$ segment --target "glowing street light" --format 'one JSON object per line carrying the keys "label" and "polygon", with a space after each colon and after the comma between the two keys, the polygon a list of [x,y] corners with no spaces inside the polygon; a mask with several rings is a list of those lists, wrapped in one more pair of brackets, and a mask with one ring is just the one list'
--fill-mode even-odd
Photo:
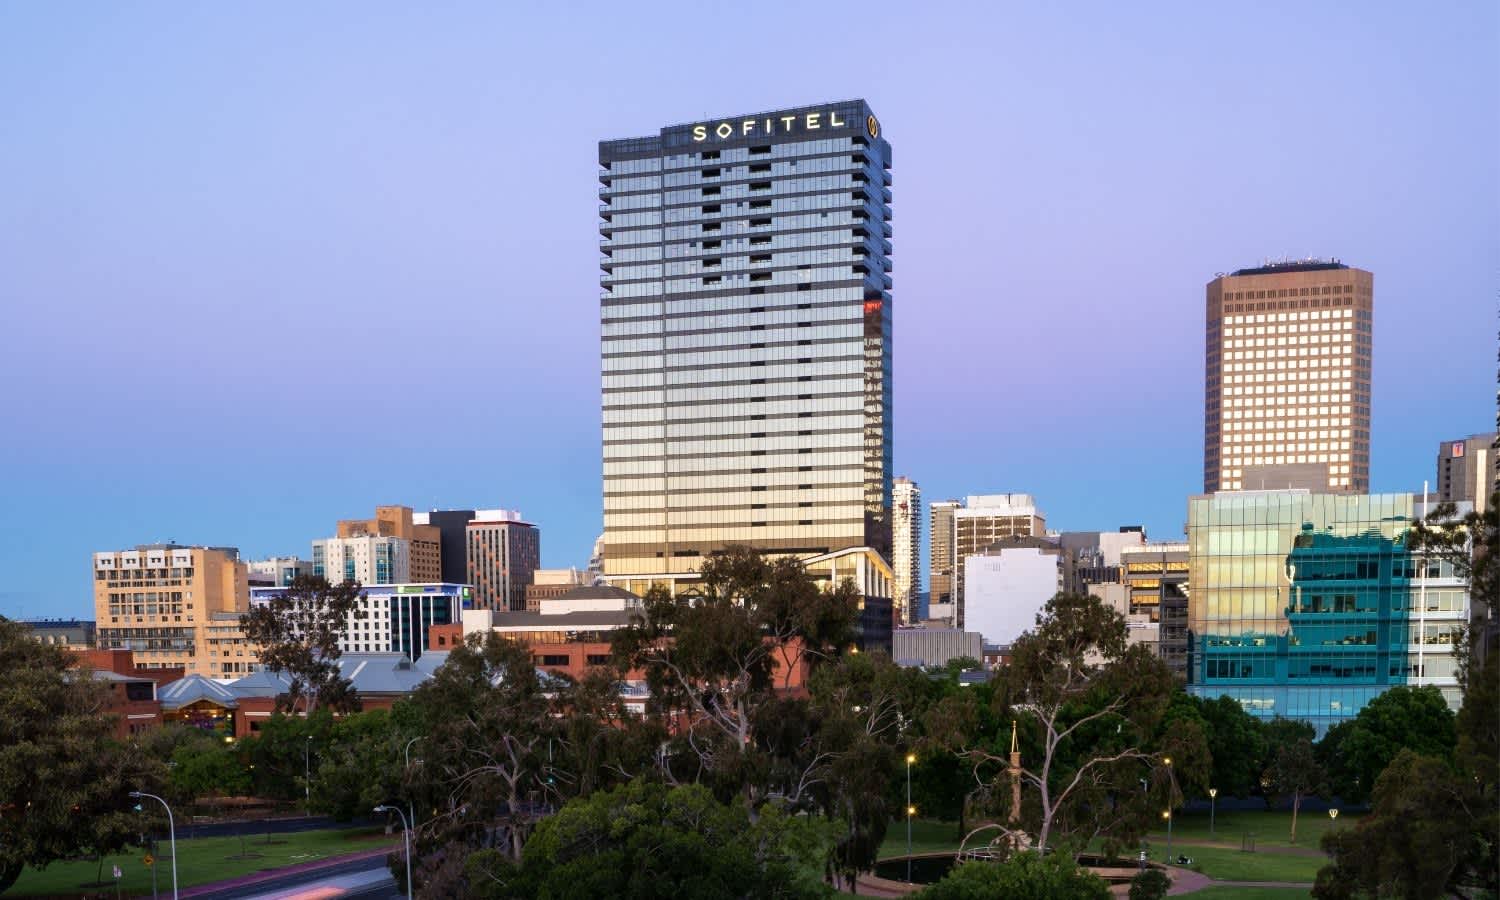
{"label": "glowing street light", "polygon": [[907,883],[911,882],[912,830],[912,819],[915,813],[915,807],[911,805],[911,768],[917,759],[915,754],[909,753],[905,757],[906,765],[906,789],[907,811],[906,831],[907,841]]}
{"label": "glowing street light", "polygon": [[1211,787],[1208,792],[1211,799],[1211,824],[1210,833],[1212,838],[1215,832],[1215,819],[1217,787]]}
{"label": "glowing street light", "polygon": [[1169,866],[1172,861],[1171,847],[1172,845],[1172,815],[1170,810],[1165,810],[1161,813],[1163,819],[1167,822],[1168,833],[1167,848],[1167,862]]}

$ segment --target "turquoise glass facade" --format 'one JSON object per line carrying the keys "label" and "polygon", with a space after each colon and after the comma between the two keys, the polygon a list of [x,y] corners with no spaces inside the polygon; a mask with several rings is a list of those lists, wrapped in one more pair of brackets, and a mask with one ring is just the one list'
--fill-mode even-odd
{"label": "turquoise glass facade", "polygon": [[1308,721],[1322,734],[1330,726],[1355,715],[1371,699],[1391,686],[1406,683],[1413,670],[1409,657],[1416,564],[1405,543],[1417,507],[1411,494],[1331,495],[1278,491],[1221,493],[1189,500],[1189,690],[1203,696],[1229,695],[1258,717],[1280,716]]}

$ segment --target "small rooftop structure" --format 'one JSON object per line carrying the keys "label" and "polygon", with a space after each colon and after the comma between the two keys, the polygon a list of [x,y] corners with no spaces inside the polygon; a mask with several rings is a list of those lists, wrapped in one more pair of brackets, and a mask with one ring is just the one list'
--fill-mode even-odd
{"label": "small rooftop structure", "polygon": [[1316,258],[1305,258],[1298,260],[1266,261],[1262,266],[1241,269],[1231,272],[1232,276],[1267,275],[1297,272],[1326,271],[1348,269],[1348,265],[1342,263],[1335,258],[1325,260]]}

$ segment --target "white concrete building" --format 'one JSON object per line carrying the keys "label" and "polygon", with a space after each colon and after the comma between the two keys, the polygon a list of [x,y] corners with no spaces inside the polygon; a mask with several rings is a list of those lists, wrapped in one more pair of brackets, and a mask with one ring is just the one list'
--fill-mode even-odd
{"label": "white concrete building", "polygon": [[313,562],[293,556],[287,557],[275,557],[247,562],[248,578],[251,586],[289,586],[297,576],[314,574]]}
{"label": "white concrete building", "polygon": [[984,553],[967,556],[963,561],[964,580],[965,630],[981,633],[987,643],[1010,644],[1023,632],[1034,626],[1036,616],[1050,599],[1064,587],[1066,574],[1066,555],[1061,548],[1044,538],[1021,540],[1022,546],[993,547]]}
{"label": "white concrete building", "polygon": [[410,541],[404,538],[368,534],[349,537],[320,539],[312,542],[312,574],[320,575],[335,584],[353,580],[365,585],[406,583],[410,581]]}
{"label": "white concrete building", "polygon": [[[952,600],[956,608],[956,626],[970,630],[977,630],[968,620],[965,596],[966,582],[963,563],[969,556],[983,552],[995,542],[1011,538],[1039,536],[1045,534],[1045,520],[1032,495],[1016,493],[967,496],[963,506],[952,511],[950,544],[955,568]],[[996,640],[987,634],[986,639]]]}

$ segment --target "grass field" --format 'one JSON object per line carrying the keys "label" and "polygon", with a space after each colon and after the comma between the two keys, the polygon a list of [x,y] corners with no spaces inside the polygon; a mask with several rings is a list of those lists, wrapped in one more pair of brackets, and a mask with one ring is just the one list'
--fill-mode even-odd
{"label": "grass field", "polygon": [[[1323,811],[1299,813],[1297,821],[1297,842],[1290,842],[1291,811],[1262,811],[1219,812],[1216,817],[1214,833],[1210,836],[1210,817],[1208,812],[1178,812],[1173,823],[1174,844],[1179,841],[1198,842],[1212,841],[1240,848],[1243,834],[1255,832],[1256,849],[1296,847],[1317,851],[1322,834],[1334,827],[1351,827],[1360,817],[1356,814],[1342,814],[1334,821]],[[1151,835],[1152,844],[1166,841],[1166,830],[1162,828]]]}
{"label": "grass field", "polygon": [[[1314,882],[1317,872],[1327,861],[1324,856],[1295,855],[1262,849],[1255,853],[1246,853],[1239,850],[1207,847],[1182,847],[1174,842],[1173,855],[1185,854],[1193,860],[1192,868],[1216,880],[1227,881],[1257,881]],[[1153,858],[1159,861],[1165,859],[1164,845],[1153,845]]]}
{"label": "grass field", "polygon": [[[244,847],[255,858],[231,859],[243,852],[240,838],[204,838],[178,841],[178,879],[182,888],[349,853],[391,845],[391,838],[380,829],[363,828],[306,832],[273,836],[271,845],[263,835],[246,837]],[[95,881],[99,865],[94,861],[57,862],[42,870],[27,869],[5,897],[46,897],[114,896],[114,884],[101,888],[83,887]],[[123,896],[151,896],[151,874],[143,859],[143,851],[137,849],[130,854],[105,858],[103,866],[104,880],[111,881],[111,867],[118,865],[123,874],[119,887]],[[171,896],[171,860],[163,859],[157,861],[159,887],[165,896]],[[160,842],[159,853],[169,853],[167,841]]]}
{"label": "grass field", "polygon": [[[1318,849],[1319,838],[1335,823],[1324,812],[1302,813],[1298,815],[1298,839],[1295,844],[1289,841],[1291,813],[1282,811],[1227,812],[1216,816],[1214,833],[1210,835],[1208,813],[1179,813],[1173,824],[1172,856],[1186,855],[1193,859],[1193,868],[1218,881],[1262,881],[1311,882],[1327,860]],[[961,839],[957,823],[918,819],[912,823],[912,849],[915,854],[955,850]],[[1198,896],[1236,900],[1306,896],[1304,891],[1275,888],[1239,888],[1223,887],[1201,892]],[[906,854],[905,822],[893,822],[879,851],[882,858]],[[1151,833],[1147,838],[1152,859],[1166,860],[1166,831]],[[1253,831],[1255,838],[1255,852],[1241,852],[1242,836]],[[1340,815],[1337,827],[1349,827],[1357,820],[1355,816]]]}

